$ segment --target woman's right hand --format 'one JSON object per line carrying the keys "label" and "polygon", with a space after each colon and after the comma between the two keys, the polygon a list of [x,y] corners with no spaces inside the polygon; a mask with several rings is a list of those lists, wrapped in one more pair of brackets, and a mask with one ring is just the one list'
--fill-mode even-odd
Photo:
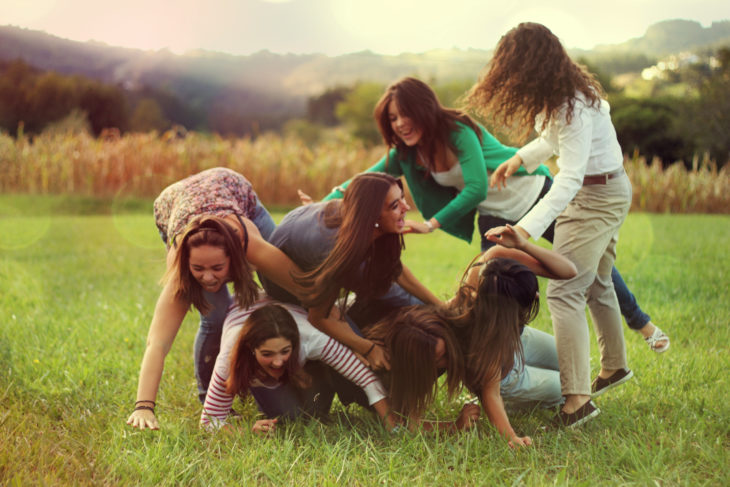
{"label": "woman's right hand", "polygon": [[261,436],[268,435],[274,432],[278,418],[268,419],[257,420],[252,427],[252,431],[257,434]]}
{"label": "woman's right hand", "polygon": [[302,205],[306,205],[311,204],[314,202],[311,196],[310,196],[302,191],[302,190],[298,189],[297,192],[300,199]]}
{"label": "woman's right hand", "polygon": [[506,180],[519,169],[522,164],[522,158],[516,154],[499,165],[495,171],[489,176],[489,188],[502,188],[506,187]]}
{"label": "woman's right hand", "polygon": [[481,410],[480,406],[478,404],[470,403],[466,403],[463,407],[455,423],[456,428],[459,430],[465,430],[473,428],[476,424],[480,416]]}
{"label": "woman's right hand", "polygon": [[387,353],[385,349],[380,345],[376,343],[373,343],[373,347],[368,354],[364,357],[368,362],[369,365],[372,370],[379,370],[381,369],[390,370],[389,358]]}
{"label": "woman's right hand", "polygon": [[514,435],[508,443],[510,447],[514,449],[520,447],[526,447],[532,445],[532,441],[529,436],[521,437]]}
{"label": "woman's right hand", "polygon": [[140,409],[134,411],[127,420],[127,424],[135,428],[139,428],[141,430],[148,428],[152,430],[159,430],[159,424],[154,412],[146,409]]}

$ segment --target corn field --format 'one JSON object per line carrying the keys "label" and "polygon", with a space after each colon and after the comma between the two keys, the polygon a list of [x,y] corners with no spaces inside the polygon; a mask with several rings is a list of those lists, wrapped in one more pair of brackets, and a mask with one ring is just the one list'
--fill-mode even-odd
{"label": "corn field", "polygon": [[[177,180],[211,167],[225,166],[244,174],[252,183],[262,201],[269,206],[291,206],[299,203],[296,189],[301,189],[317,199],[324,197],[333,187],[373,164],[384,154],[385,147],[368,148],[357,139],[342,135],[310,147],[297,137],[265,134],[255,138],[231,139],[195,133],[179,138],[166,134],[133,134],[95,138],[82,133],[73,135],[55,134],[42,134],[31,139],[25,136],[16,139],[0,133],[0,191],[5,193],[44,194],[69,194],[104,197],[127,197],[154,198],[164,187]],[[712,161],[696,159],[690,171],[681,164],[675,164],[663,169],[661,161],[653,160],[650,164],[637,154],[626,158],[625,167],[633,183],[634,193],[632,209],[637,211],[689,213],[730,213],[730,176],[727,165],[720,170]]]}

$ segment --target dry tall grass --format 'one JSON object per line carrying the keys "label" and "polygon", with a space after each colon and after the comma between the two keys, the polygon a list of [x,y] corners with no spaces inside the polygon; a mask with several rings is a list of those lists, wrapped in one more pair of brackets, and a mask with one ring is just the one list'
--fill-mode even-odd
{"label": "dry tall grass", "polygon": [[[299,204],[296,192],[299,187],[316,198],[324,196],[331,188],[374,163],[384,152],[384,147],[369,149],[355,139],[344,136],[310,147],[297,138],[266,134],[253,139],[230,139],[193,133],[182,139],[152,133],[108,137],[96,139],[84,134],[73,135],[45,134],[33,138],[21,137],[17,139],[0,133],[0,191],[7,193],[53,194],[72,194],[107,197],[116,196],[154,197],[168,184],[209,167],[224,166],[241,172],[252,182],[262,200],[270,206]],[[625,166],[634,186],[633,209],[652,212],[667,212],[730,213],[730,181],[728,166],[718,170],[715,164],[706,160],[695,162],[693,170],[687,170],[679,163],[664,170],[657,159],[648,165],[644,159],[636,155],[627,159]]]}

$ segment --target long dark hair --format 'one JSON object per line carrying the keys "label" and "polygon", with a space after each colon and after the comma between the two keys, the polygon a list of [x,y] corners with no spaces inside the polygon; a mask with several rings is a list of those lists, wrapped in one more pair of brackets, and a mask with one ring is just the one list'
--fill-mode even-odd
{"label": "long dark hair", "polygon": [[567,103],[565,117],[568,124],[572,120],[577,93],[581,92],[590,106],[598,106],[604,93],[600,83],[585,68],[572,61],[557,37],[546,26],[536,23],[522,23],[509,31],[500,39],[493,57],[487,66],[487,71],[471,89],[466,100],[469,107],[495,122],[516,130],[518,136],[524,140],[533,128],[536,115],[545,113],[542,129],[558,114],[562,106]]}
{"label": "long dark hair", "polygon": [[395,233],[384,234],[373,240],[373,235],[388,192],[394,185],[402,188],[401,181],[385,173],[371,172],[357,175],[346,189],[343,200],[330,202],[325,210],[325,225],[339,228],[333,249],[322,263],[310,272],[294,273],[295,281],[310,292],[304,300],[304,307],[315,307],[328,302],[339,295],[351,291],[356,292],[359,297],[378,296],[384,294],[402,271],[400,256],[404,245],[402,235]]}
{"label": "long dark hair", "polygon": [[184,231],[173,264],[168,270],[163,278],[163,282],[172,281],[175,298],[186,300],[190,302],[203,313],[207,312],[210,306],[204,296],[203,288],[190,271],[189,262],[191,249],[206,245],[221,248],[229,259],[229,279],[234,282],[235,299],[237,304],[243,308],[247,307],[255,301],[258,291],[258,287],[252,276],[252,270],[243,252],[240,238],[231,225],[221,218],[208,215],[202,215],[191,220]]}
{"label": "long dark hair", "polygon": [[465,355],[466,383],[470,388],[480,389],[486,382],[499,379],[505,376],[514,364],[515,354],[522,359],[523,353],[520,337],[522,327],[533,320],[539,312],[538,283],[535,274],[528,268],[515,260],[504,258],[494,258],[485,263],[480,273],[477,289],[463,282],[447,315],[449,321]]}
{"label": "long dark hair", "polygon": [[439,370],[436,364],[435,353],[437,338],[444,339],[447,377],[446,383],[448,397],[453,398],[457,392],[464,377],[463,355],[450,326],[433,307],[420,305],[404,308],[388,316],[366,331],[367,337],[384,343],[391,355],[391,371],[389,377],[389,395],[394,411],[409,416],[422,416],[426,408],[433,400],[437,393]]}
{"label": "long dark hair", "polygon": [[481,140],[481,131],[475,122],[466,114],[458,110],[444,107],[438,99],[434,91],[425,83],[415,78],[405,77],[389,86],[375,107],[374,116],[385,144],[390,148],[395,147],[403,154],[412,151],[393,130],[389,116],[389,108],[391,103],[396,103],[399,111],[403,116],[409,117],[415,126],[423,132],[419,144],[426,159],[427,168],[432,172],[434,171],[434,161],[437,154],[445,155],[446,147],[458,155],[458,149],[451,140],[451,134],[457,129],[456,122],[462,122],[471,128]]}
{"label": "long dark hair", "polygon": [[280,382],[290,381],[298,388],[308,387],[310,378],[299,366],[300,343],[300,335],[295,320],[287,310],[280,305],[268,304],[253,311],[242,326],[240,334],[230,356],[230,373],[226,383],[226,392],[233,395],[238,394],[243,398],[247,395],[252,381],[261,367],[255,357],[255,350],[268,340],[274,338],[284,338],[291,343],[292,351]]}

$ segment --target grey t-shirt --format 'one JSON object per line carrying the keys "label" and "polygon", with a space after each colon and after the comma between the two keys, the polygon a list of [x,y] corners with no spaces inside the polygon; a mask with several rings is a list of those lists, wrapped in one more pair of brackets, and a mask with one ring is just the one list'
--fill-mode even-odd
{"label": "grey t-shirt", "polygon": [[[284,252],[296,264],[304,271],[309,271],[315,268],[325,260],[334,246],[338,228],[327,228],[323,220],[325,207],[330,202],[320,202],[298,207],[287,214],[270,236],[269,242]],[[299,303],[296,297],[259,274],[260,279],[267,294],[277,300],[292,303]]]}

